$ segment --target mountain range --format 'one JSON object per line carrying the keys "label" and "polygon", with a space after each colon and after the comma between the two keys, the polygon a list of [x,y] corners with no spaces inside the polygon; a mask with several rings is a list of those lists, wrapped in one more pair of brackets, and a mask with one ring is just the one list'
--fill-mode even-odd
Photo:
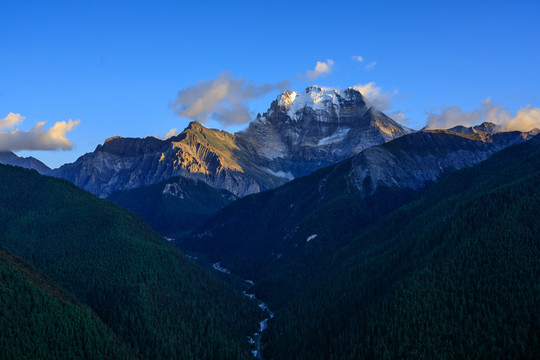
{"label": "mountain range", "polygon": [[114,137],[71,164],[67,164],[53,171],[53,175],[67,179],[98,196],[106,197],[117,190],[128,190],[157,183],[177,175],[203,181],[215,188],[228,190],[237,196],[243,196],[279,186],[296,177],[306,175],[319,168],[345,159],[370,146],[380,144],[405,134],[408,130],[382,113],[367,105],[359,91],[352,88],[342,91],[310,86],[301,94],[289,91],[280,94],[266,113],[253,121],[245,131],[234,134],[207,128],[198,123],[193,122],[180,134],[165,140],[149,137],[142,139]]}
{"label": "mountain range", "polygon": [[0,358],[220,359],[225,358],[298,359],[419,358],[536,358],[540,348],[539,303],[539,219],[540,130],[504,132],[504,127],[488,122],[474,126],[412,131],[371,106],[357,89],[334,90],[312,86],[302,92],[284,91],[241,132],[233,134],[192,122],[184,131],[168,139],[112,137],[75,161],[52,171],[34,158],[22,158],[12,153],[0,153],[0,161],[19,166],[0,165],[0,291],[0,325]]}

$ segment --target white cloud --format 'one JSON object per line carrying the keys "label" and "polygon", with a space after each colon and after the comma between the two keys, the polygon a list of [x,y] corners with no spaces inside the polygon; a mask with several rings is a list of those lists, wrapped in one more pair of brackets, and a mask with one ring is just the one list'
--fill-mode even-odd
{"label": "white cloud", "polygon": [[324,75],[330,74],[332,72],[332,68],[334,64],[334,62],[332,59],[328,59],[324,62],[317,61],[316,65],[314,70],[309,70],[306,72],[306,76],[314,80]]}
{"label": "white cloud", "polygon": [[215,79],[206,81],[202,81],[179,91],[177,98],[171,105],[175,112],[180,116],[203,123],[211,119],[221,122],[225,126],[247,123],[252,120],[254,116],[247,105],[247,101],[260,97],[273,90],[283,90],[289,85],[289,81],[287,80],[274,84],[257,85],[250,81],[240,78],[234,78],[231,72],[224,71]]}
{"label": "white cloud", "polygon": [[372,82],[362,85],[362,84],[352,87],[357,90],[361,93],[368,104],[378,109],[378,110],[385,111],[391,109],[391,99],[394,94],[386,93],[382,92],[381,87],[376,85],[374,82]]}
{"label": "white cloud", "polygon": [[172,128],[161,138],[164,140],[166,140],[177,135],[178,133],[177,129],[176,128]]}
{"label": "white cloud", "polygon": [[452,106],[442,110],[440,114],[431,111],[428,116],[426,127],[430,129],[444,129],[453,127],[458,125],[471,126],[479,124],[482,120],[483,115],[481,110],[475,110],[471,112],[467,111],[463,111],[459,106]]}
{"label": "white cloud", "polygon": [[375,82],[368,82],[370,83],[353,86],[353,88],[361,93],[368,106],[373,107],[380,111],[385,111],[389,117],[401,124],[405,124],[409,122],[409,119],[403,111],[399,110],[395,110],[388,112],[393,106],[392,101],[394,96],[398,94],[398,90],[394,90],[392,93],[384,92],[380,86],[377,86]]}
{"label": "white cloud", "polygon": [[401,124],[405,124],[409,123],[409,119],[410,120],[403,111],[399,110],[386,114],[389,116],[394,120]]}
{"label": "white cloud", "polygon": [[368,63],[365,67],[366,70],[372,70],[375,66],[378,63],[375,61]]}
{"label": "white cloud", "polygon": [[361,63],[364,60],[362,56],[352,56],[352,59]]}
{"label": "white cloud", "polygon": [[528,131],[534,129],[540,129],[540,108],[536,108],[529,105],[527,107],[519,109],[514,117],[508,120],[506,123],[502,124],[503,129],[507,131]]}
{"label": "white cloud", "polygon": [[79,124],[80,120],[73,121],[70,118],[68,122],[64,121],[57,122],[47,130],[44,128],[45,122],[39,122],[28,131],[24,131],[16,129],[0,132],[0,151],[42,150],[71,150],[73,145],[66,137],[66,133],[70,132],[73,128]]}
{"label": "white cloud", "polygon": [[464,110],[457,106],[452,106],[442,109],[439,114],[432,111],[428,114],[426,127],[429,129],[445,129],[460,125],[467,126],[472,126],[477,125],[483,122],[491,122],[500,126],[505,131],[528,131],[536,128],[540,128],[540,108],[535,108],[530,105],[519,109],[515,115],[512,115],[507,108],[503,107],[498,103],[495,103],[489,98],[481,102],[481,107],[472,111]]}
{"label": "white cloud", "polygon": [[3,130],[11,128],[23,122],[25,118],[24,116],[10,112],[5,118],[1,119],[0,120],[0,130]]}

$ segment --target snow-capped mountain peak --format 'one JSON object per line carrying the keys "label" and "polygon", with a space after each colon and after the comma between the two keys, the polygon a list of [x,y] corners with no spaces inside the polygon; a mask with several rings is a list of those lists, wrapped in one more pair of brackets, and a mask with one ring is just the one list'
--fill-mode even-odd
{"label": "snow-capped mountain peak", "polygon": [[295,115],[306,107],[310,108],[317,112],[322,111],[327,111],[334,106],[340,107],[341,94],[340,90],[315,86],[310,86],[303,92],[299,93],[287,90],[280,94],[276,100],[278,107],[285,108],[291,119],[295,119]]}
{"label": "snow-capped mountain peak", "polygon": [[316,169],[345,159],[371,146],[380,144],[407,133],[403,127],[382,113],[367,106],[362,95],[357,89],[351,88],[340,90],[315,86],[310,86],[302,92],[286,91],[280,94],[267,111],[250,124],[247,129],[237,134],[237,137],[250,146],[264,161],[266,167],[274,172],[290,173],[294,177],[305,175]]}

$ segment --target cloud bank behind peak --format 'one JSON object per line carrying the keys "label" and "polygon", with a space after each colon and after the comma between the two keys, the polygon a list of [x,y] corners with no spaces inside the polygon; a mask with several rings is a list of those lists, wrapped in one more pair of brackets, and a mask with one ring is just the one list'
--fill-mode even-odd
{"label": "cloud bank behind peak", "polygon": [[290,85],[290,81],[286,80],[272,84],[257,85],[251,81],[237,77],[235,78],[233,73],[226,71],[222,71],[219,76],[211,80],[202,81],[196,84],[185,88],[179,91],[175,101],[170,105],[176,114],[182,117],[204,123],[211,119],[221,122],[225,127],[233,125],[245,124],[249,122],[253,119],[254,115],[247,105],[248,101],[262,96],[272,91],[279,90],[284,90]]}
{"label": "cloud bank behind peak", "polygon": [[540,129],[540,108],[533,107],[530,105],[519,109],[513,114],[499,103],[494,103],[489,97],[485,100],[481,102],[481,108],[470,111],[461,109],[459,106],[451,106],[443,109],[438,113],[431,111],[428,114],[426,127],[429,129],[445,129],[460,125],[467,126],[472,126],[477,125],[483,122],[490,122],[501,126],[502,131],[529,131],[536,128]]}

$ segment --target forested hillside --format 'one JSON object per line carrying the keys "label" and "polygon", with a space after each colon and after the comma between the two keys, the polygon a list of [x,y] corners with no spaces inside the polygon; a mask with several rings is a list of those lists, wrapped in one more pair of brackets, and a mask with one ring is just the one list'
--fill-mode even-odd
{"label": "forested hillside", "polygon": [[[246,337],[258,327],[259,309],[240,292],[232,290],[192,262],[158,235],[139,217],[105,200],[99,199],[64,180],[41,176],[37,172],[1,165],[0,170],[0,223],[3,230],[0,234],[0,245],[31,263],[38,270],[62,286],[80,302],[89,306],[113,332],[126,342],[134,353],[143,358],[151,359],[192,358],[210,359],[251,358]],[[32,342],[48,342],[41,334],[33,334]]]}
{"label": "forested hillside", "polygon": [[235,195],[224,189],[214,189],[202,181],[179,177],[175,177],[165,181],[145,187],[123,191],[116,191],[107,198],[113,202],[127,209],[136,213],[146,220],[157,232],[168,237],[178,237],[192,230],[213,214],[235,199]]}
{"label": "forested hillside", "polygon": [[504,150],[479,165],[454,173],[411,203],[400,208],[377,222],[366,231],[347,240],[347,245],[328,256],[328,261],[305,282],[305,288],[284,305],[269,324],[265,357],[275,359],[288,359],[291,353],[302,359],[412,358],[419,359],[537,358],[540,348],[540,227],[540,141],[537,136],[528,142]]}
{"label": "forested hillside", "polygon": [[0,359],[66,359],[85,358],[132,359],[136,358],[126,345],[87,307],[79,303],[56,284],[36,271],[32,266],[20,258],[0,248],[0,330]]}

